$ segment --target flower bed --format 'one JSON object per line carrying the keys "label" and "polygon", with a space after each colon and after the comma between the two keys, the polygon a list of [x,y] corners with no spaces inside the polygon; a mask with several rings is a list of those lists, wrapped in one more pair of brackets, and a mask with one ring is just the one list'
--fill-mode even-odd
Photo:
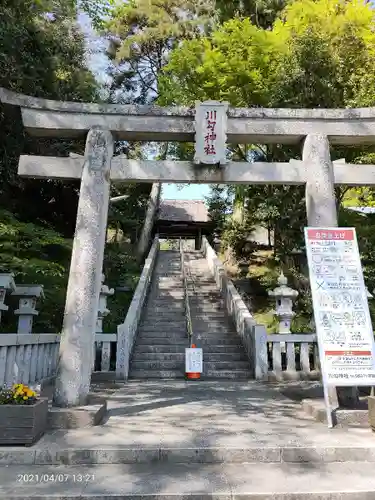
{"label": "flower bed", "polygon": [[16,384],[10,389],[6,388],[0,391],[0,445],[32,445],[43,435],[47,427],[48,407],[48,398],[38,398],[35,392],[25,385],[21,384]]}

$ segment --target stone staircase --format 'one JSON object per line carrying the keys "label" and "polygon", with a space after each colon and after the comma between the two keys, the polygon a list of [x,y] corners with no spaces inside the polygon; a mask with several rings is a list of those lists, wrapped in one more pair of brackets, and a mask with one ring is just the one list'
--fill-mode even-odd
{"label": "stone staircase", "polygon": [[[185,376],[185,348],[189,347],[186,326],[183,279],[181,269],[181,257],[179,251],[160,251],[157,260],[153,276],[148,299],[143,312],[143,317],[139,328],[130,366],[129,379],[182,378]],[[201,378],[246,379],[252,378],[249,362],[240,340],[230,319],[226,314],[221,294],[209,272],[206,262],[200,251],[185,252],[185,267],[187,275],[194,340],[197,345],[203,348],[204,370]]]}

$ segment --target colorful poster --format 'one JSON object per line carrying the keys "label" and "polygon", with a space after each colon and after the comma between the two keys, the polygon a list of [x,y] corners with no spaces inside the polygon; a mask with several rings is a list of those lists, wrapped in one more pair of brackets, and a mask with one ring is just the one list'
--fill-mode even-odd
{"label": "colorful poster", "polygon": [[185,348],[185,373],[203,373],[203,350],[200,348]]}
{"label": "colorful poster", "polygon": [[323,376],[327,385],[340,386],[346,386],[375,385],[375,365],[374,334],[368,307],[367,290],[365,286],[356,235],[354,228],[305,228],[305,237],[314,312]]}

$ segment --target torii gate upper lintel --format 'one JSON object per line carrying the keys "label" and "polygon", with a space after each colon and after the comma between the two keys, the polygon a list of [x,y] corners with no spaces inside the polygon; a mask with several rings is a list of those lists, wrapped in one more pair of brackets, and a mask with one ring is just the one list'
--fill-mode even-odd
{"label": "torii gate upper lintel", "polygon": [[[99,126],[110,131],[115,139],[145,141],[166,141],[193,142],[195,131],[194,122],[195,112],[194,108],[180,107],[164,107],[154,106],[81,103],[77,102],[63,102],[31,97],[0,88],[0,102],[21,108],[23,123],[29,134],[38,136],[65,137],[81,137],[94,127]],[[319,134],[328,136],[330,144],[344,145],[375,144],[375,107],[371,108],[345,109],[228,108],[228,142],[236,144],[256,143],[263,144],[299,144],[308,134]]]}

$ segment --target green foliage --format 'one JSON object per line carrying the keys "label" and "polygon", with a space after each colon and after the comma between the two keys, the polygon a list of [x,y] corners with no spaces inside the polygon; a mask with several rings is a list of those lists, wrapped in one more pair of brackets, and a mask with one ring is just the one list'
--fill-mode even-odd
{"label": "green foliage", "polygon": [[103,326],[104,332],[117,333],[117,326],[122,323],[125,319],[128,308],[130,304],[141,273],[141,268],[137,262],[133,246],[125,243],[119,244],[114,243],[112,244],[107,244],[103,267],[106,278],[106,284],[116,287],[127,287],[128,291],[116,291],[115,294],[108,299],[108,308],[111,312],[106,318]]}
{"label": "green foliage", "polygon": [[267,84],[273,74],[273,69],[270,63],[272,59],[272,53],[275,49],[270,32],[261,30],[252,25],[249,19],[240,20],[236,19],[226,23],[209,37],[184,42],[181,46],[171,54],[169,62],[159,80],[160,96],[159,101],[163,104],[177,104],[192,105],[195,100],[215,99],[228,101],[234,106],[266,105],[269,98]]}
{"label": "green foliage", "polygon": [[[76,2],[72,0],[46,0],[37,2],[30,0],[10,0],[0,4],[0,86],[28,95],[61,100],[82,101],[92,101],[97,99],[97,87],[94,78],[85,66],[84,40],[76,23]],[[24,221],[42,221],[48,225],[52,224],[59,231],[71,237],[74,230],[77,201],[77,183],[65,183],[58,181],[20,179],[17,174],[19,154],[35,154],[57,156],[65,156],[71,151],[82,152],[83,146],[82,141],[57,141],[33,139],[24,133],[20,114],[13,108],[0,105],[0,208],[8,209]]]}
{"label": "green foliage", "polygon": [[[55,333],[60,331],[62,320],[71,250],[71,241],[63,238],[53,230],[30,223],[20,222],[11,213],[1,210],[0,215],[0,272],[14,272],[16,284],[39,284],[44,286],[45,299],[37,307],[40,312],[39,316],[35,319],[33,332],[38,333]],[[1,331],[16,332],[16,317],[9,313],[4,315],[4,319],[1,324]],[[19,304],[10,296],[8,302],[11,306],[14,310]]]}
{"label": "green foliage", "polygon": [[154,100],[157,96],[159,91],[157,83],[159,73],[168,60],[169,52],[183,40],[198,37],[212,25],[214,11],[213,2],[209,0],[190,0],[185,2],[182,10],[180,0],[130,0],[132,1],[118,3],[112,11],[110,20],[106,23],[106,29],[110,39],[109,55],[115,58],[119,64],[114,74],[114,87],[130,95],[130,101],[140,103]]}
{"label": "green foliage", "polygon": [[254,223],[248,216],[244,221],[240,222],[230,219],[226,223],[222,235],[221,242],[224,249],[229,248],[232,250],[234,257],[238,260],[249,259],[257,245],[250,239],[251,235],[254,230]]}
{"label": "green foliage", "polygon": [[[0,272],[14,272],[16,284],[40,284],[44,286],[45,298],[37,304],[39,315],[34,319],[33,332],[38,333],[59,333],[61,330],[72,245],[71,240],[64,239],[56,232],[44,226],[40,226],[30,223],[21,222],[8,212],[0,210]],[[135,253],[132,245],[111,243],[106,245],[104,264],[104,272],[106,276],[106,282],[111,286],[128,286],[128,291],[116,293],[108,302],[111,313],[104,323],[104,331],[113,333],[117,332],[117,325],[123,322],[140,274],[140,268],[135,259]],[[16,316],[11,312],[19,306],[15,299],[8,295],[6,303],[10,305],[10,311],[2,315],[1,332],[16,332]]]}
{"label": "green foliage", "polygon": [[99,30],[104,28],[106,22],[111,14],[112,10],[116,3],[116,0],[80,0],[80,9],[86,13],[89,17],[94,27]]}
{"label": "green foliage", "polygon": [[265,29],[270,28],[273,24],[277,16],[283,9],[285,7],[286,1],[282,0],[216,0],[216,6],[220,19],[226,21],[236,17],[247,17],[251,19],[252,23]]}
{"label": "green foliage", "polygon": [[232,203],[231,197],[228,188],[224,185],[213,185],[210,189],[210,195],[206,197],[206,201],[208,209],[208,213],[211,221],[215,223],[215,232],[217,236],[221,236],[225,228],[225,224],[227,220],[228,216],[228,212],[230,211]]}
{"label": "green foliage", "polygon": [[[168,63],[159,79],[160,103],[193,105],[196,100],[216,99],[229,101],[232,106],[301,107],[340,107],[372,105],[375,97],[374,88],[371,84],[374,73],[375,34],[373,30],[374,12],[370,6],[356,0],[337,2],[333,0],[298,0],[289,3],[270,29],[262,29],[261,25],[241,17],[245,5],[251,8],[250,2],[245,2],[238,6],[239,17],[228,21],[207,36],[184,42],[172,52]],[[234,194],[233,214],[235,219],[251,216],[253,222],[274,234],[276,256],[285,262],[293,250],[303,248],[303,228],[306,223],[304,188],[292,186],[254,186],[230,188]],[[291,158],[300,158],[301,149],[282,146],[253,145],[253,149],[230,145],[232,160],[250,161],[250,159],[287,162]],[[349,161],[366,163],[372,161],[374,148],[337,148],[331,152],[333,157],[345,157]],[[224,212],[227,208],[225,196],[212,192],[212,204],[223,209],[222,215],[214,214],[219,226],[223,227]],[[236,241],[234,228],[229,227],[223,237],[224,242]],[[372,190],[362,188],[362,199],[371,202]],[[339,204],[345,195],[345,189],[337,189]],[[236,2],[228,2],[227,6],[232,16]],[[368,78],[369,86],[362,80]]]}

